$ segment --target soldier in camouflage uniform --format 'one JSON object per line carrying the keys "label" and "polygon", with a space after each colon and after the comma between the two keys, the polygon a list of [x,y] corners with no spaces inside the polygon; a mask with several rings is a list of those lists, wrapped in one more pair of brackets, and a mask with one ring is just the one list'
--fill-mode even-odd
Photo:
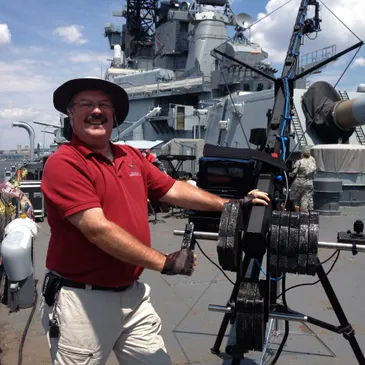
{"label": "soldier in camouflage uniform", "polygon": [[309,147],[304,147],[302,151],[301,159],[295,162],[293,166],[293,170],[290,174],[290,177],[295,179],[291,186],[290,194],[295,206],[300,206],[300,212],[307,212],[313,210],[313,181],[317,167],[316,164],[315,159],[311,156]]}

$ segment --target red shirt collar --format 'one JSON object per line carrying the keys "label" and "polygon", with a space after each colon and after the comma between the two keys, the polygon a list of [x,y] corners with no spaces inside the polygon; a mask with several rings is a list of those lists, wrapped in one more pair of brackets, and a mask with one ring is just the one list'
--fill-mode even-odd
{"label": "red shirt collar", "polygon": [[[74,147],[86,158],[90,155],[92,154],[99,155],[99,154],[94,152],[88,148],[86,144],[73,134],[70,144]],[[112,150],[114,154],[115,158],[121,157],[126,155],[127,154],[125,150],[124,150],[122,146],[113,144],[114,143],[109,142]]]}

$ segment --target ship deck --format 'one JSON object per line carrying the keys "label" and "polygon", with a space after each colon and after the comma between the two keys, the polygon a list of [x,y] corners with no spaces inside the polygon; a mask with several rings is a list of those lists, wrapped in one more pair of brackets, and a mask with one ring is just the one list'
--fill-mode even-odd
{"label": "ship deck", "polygon": [[[166,345],[174,364],[231,364],[230,360],[224,360],[224,353],[220,357],[211,354],[210,349],[214,342],[223,317],[221,313],[208,311],[208,304],[216,304],[225,305],[233,287],[217,268],[210,263],[198,250],[198,260],[196,269],[192,277],[172,277],[149,271],[144,272],[141,279],[151,286],[152,301],[162,320],[162,332]],[[329,365],[358,364],[348,341],[343,336],[315,326],[309,325],[326,345],[335,353],[336,357],[331,357],[326,349],[307,329],[302,323],[291,322],[289,338],[277,364],[291,364],[304,365],[308,364]],[[365,351],[365,320],[363,303],[365,294],[365,262],[363,254],[353,255],[349,252],[342,251],[338,261],[329,276],[330,280],[348,318],[355,330],[360,347]],[[338,325],[333,309],[320,284],[306,286],[288,291],[287,296],[288,305],[291,309]],[[2,351],[0,365],[12,365],[17,363],[19,343],[31,310],[28,309],[9,315],[6,306],[0,306],[0,340]],[[23,364],[49,365],[50,361],[46,340],[41,328],[38,305],[25,342],[23,354]],[[187,220],[174,217],[166,217],[166,213],[160,213],[159,218],[166,221],[151,225],[153,246],[163,252],[171,252],[180,248],[181,237],[173,236],[173,229],[183,229]],[[363,218],[365,208],[341,208],[341,216],[320,216],[320,240],[336,242],[337,231],[345,231],[352,228],[354,220]],[[36,276],[39,281],[38,290],[41,284],[48,241],[50,234],[46,219],[40,226],[40,232],[36,242]],[[218,262],[215,241],[199,241],[203,250],[213,261]],[[266,363],[272,359],[281,340],[284,326],[279,322],[279,332],[273,337]],[[287,287],[295,284],[315,281],[318,277],[287,275]],[[241,364],[251,365],[259,364],[260,352],[250,352]],[[332,254],[334,250],[320,249],[320,257],[322,261]],[[112,353],[107,365],[116,365],[117,361]],[[228,338],[229,327],[221,348],[223,352]],[[324,265],[326,272],[331,265],[332,260]],[[227,273],[233,280],[235,274]]]}

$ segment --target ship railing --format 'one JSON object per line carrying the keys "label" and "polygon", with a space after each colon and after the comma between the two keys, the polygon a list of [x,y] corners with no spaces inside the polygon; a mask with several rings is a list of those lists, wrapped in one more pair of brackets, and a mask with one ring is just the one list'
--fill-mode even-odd
{"label": "ship railing", "polygon": [[5,194],[1,193],[0,194],[0,236],[1,240],[0,241],[0,246],[4,236],[5,228],[12,220],[16,218],[15,215],[16,215],[15,204],[15,199],[11,198]]}
{"label": "ship railing", "polygon": [[210,83],[210,76],[201,76],[199,77],[193,78],[168,82],[164,82],[152,84],[148,84],[139,86],[136,86],[125,88],[129,95],[138,94],[147,94],[155,92],[159,93],[162,92],[168,92],[174,90],[178,90],[180,89],[185,91],[194,87],[201,86],[205,85],[207,82]]}

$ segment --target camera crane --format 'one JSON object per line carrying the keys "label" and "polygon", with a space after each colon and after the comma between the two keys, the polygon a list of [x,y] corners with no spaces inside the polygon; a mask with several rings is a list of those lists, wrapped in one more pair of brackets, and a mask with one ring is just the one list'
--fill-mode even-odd
{"label": "camera crane", "polygon": [[[188,223],[184,231],[174,231],[174,235],[184,235],[182,247],[193,250],[198,238],[218,241],[217,248],[219,263],[223,270],[236,272],[236,281],[230,298],[226,306],[211,305],[208,309],[225,313],[215,342],[211,352],[219,355],[222,341],[229,323],[235,324],[236,343],[225,350],[232,356],[232,364],[239,364],[245,353],[252,351],[262,351],[264,347],[266,327],[269,318],[285,320],[285,335],[272,365],[276,362],[285,343],[289,330],[288,321],[296,321],[307,322],[343,335],[349,342],[360,365],[365,365],[365,358],[356,339],[354,330],[349,323],[318,257],[318,247],[352,251],[354,255],[359,251],[365,251],[365,240],[362,221],[355,221],[354,231],[338,232],[338,243],[319,242],[319,216],[317,212],[301,213],[282,210],[287,201],[288,185],[286,160],[290,151],[290,137],[291,117],[294,82],[353,50],[363,46],[362,41],[298,74],[298,57],[302,39],[305,35],[320,31],[319,2],[315,0],[301,0],[285,61],[281,77],[276,79],[255,68],[216,49],[211,52],[216,55],[220,55],[275,82],[275,100],[273,109],[269,111],[266,142],[261,150],[241,149],[205,144],[203,157],[227,158],[257,161],[256,185],[252,187],[269,193],[272,202],[267,206],[253,206],[242,211],[239,203],[234,201],[226,204],[221,215],[218,232],[194,232],[194,223]],[[312,276],[317,275],[326,293],[340,324],[336,326],[291,310],[287,307],[285,297],[285,277],[287,273]],[[278,296],[277,292],[279,279],[283,284],[283,305],[277,302]],[[266,254],[266,280],[260,280],[261,265]],[[313,19],[306,19],[309,6],[315,6],[315,14]]]}

